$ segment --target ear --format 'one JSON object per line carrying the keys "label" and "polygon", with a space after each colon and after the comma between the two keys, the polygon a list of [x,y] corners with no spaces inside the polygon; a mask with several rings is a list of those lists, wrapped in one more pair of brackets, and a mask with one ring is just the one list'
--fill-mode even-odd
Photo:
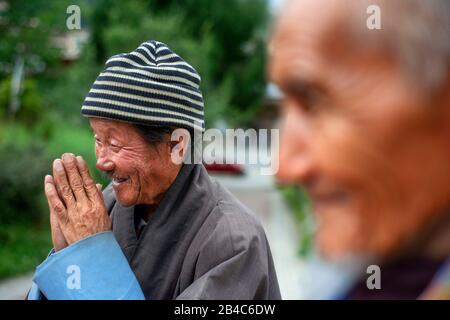
{"label": "ear", "polygon": [[170,146],[170,150],[172,163],[179,165],[183,163],[186,154],[190,147],[191,139],[189,131],[185,129],[180,128],[173,130],[171,137]]}

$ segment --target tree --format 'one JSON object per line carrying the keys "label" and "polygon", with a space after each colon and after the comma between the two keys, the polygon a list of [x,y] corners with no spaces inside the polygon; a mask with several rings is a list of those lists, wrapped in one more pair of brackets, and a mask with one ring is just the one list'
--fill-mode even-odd
{"label": "tree", "polygon": [[161,1],[141,0],[130,2],[117,2],[109,0],[101,0],[96,2],[93,12],[91,25],[94,45],[98,62],[104,62],[110,55],[133,50],[143,41],[155,39],[166,43],[196,68],[202,76],[202,89],[205,99],[206,126],[213,126],[217,118],[223,118],[236,125],[244,125],[250,122],[260,106],[265,87],[264,71],[265,57],[265,31],[267,16],[266,2],[262,0],[236,0],[220,1],[198,0],[181,0]]}

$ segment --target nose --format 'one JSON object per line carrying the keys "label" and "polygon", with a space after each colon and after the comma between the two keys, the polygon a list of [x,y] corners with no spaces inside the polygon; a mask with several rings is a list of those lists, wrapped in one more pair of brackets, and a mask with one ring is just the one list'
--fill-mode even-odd
{"label": "nose", "polygon": [[114,163],[108,156],[108,152],[105,150],[98,150],[98,148],[96,154],[97,158],[96,167],[98,170],[106,172],[111,171],[114,169]]}
{"label": "nose", "polygon": [[311,144],[311,135],[303,115],[299,111],[291,110],[287,110],[283,115],[282,119],[281,138],[279,158],[279,169],[277,175],[277,179],[281,184],[298,183],[306,183],[313,174],[314,166]]}

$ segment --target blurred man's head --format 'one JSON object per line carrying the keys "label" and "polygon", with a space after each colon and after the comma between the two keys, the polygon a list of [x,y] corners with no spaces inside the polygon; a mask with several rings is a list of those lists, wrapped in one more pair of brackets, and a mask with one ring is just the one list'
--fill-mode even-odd
{"label": "blurred man's head", "polygon": [[[360,252],[384,256],[414,240],[427,226],[443,217],[450,206],[450,82],[449,78],[450,46],[450,4],[447,0],[435,1],[384,1],[297,0],[289,2],[279,19],[270,47],[270,76],[281,89],[285,97],[282,108],[283,125],[281,142],[279,178],[283,181],[304,184],[310,192],[318,222],[317,240],[320,249],[329,256]],[[381,30],[369,30],[366,25],[367,7],[374,2],[381,7]]]}

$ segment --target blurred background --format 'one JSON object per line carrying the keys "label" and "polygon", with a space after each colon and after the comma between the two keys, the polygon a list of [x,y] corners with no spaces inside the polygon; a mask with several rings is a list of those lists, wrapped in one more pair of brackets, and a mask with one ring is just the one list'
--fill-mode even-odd
{"label": "blurred background", "polygon": [[[276,108],[279,98],[276,88],[267,83],[265,75],[266,47],[271,24],[278,11],[281,1],[256,0],[142,0],[126,1],[96,0],[74,1],[18,0],[10,1],[0,0],[0,263],[0,299],[22,298],[29,288],[33,270],[45,257],[52,246],[48,218],[48,210],[43,191],[43,176],[50,172],[51,161],[66,151],[82,155],[88,162],[95,178],[99,183],[107,184],[95,169],[94,141],[87,121],[80,114],[81,103],[107,58],[115,54],[132,51],[143,41],[154,39],[164,42],[197,69],[202,78],[207,127],[236,128],[270,128],[275,126]],[[298,188],[277,186],[272,176],[261,176],[256,165],[244,167],[240,175],[225,171],[219,174],[211,172],[256,213],[264,225],[273,253],[283,297],[288,299],[311,298],[326,298],[333,290],[333,283],[345,282],[345,275],[336,276],[337,272],[348,269],[323,264],[314,252],[312,245],[313,222],[309,214],[309,204],[304,192]],[[69,30],[66,23],[73,11],[66,12],[72,4],[80,8],[80,29]]]}

